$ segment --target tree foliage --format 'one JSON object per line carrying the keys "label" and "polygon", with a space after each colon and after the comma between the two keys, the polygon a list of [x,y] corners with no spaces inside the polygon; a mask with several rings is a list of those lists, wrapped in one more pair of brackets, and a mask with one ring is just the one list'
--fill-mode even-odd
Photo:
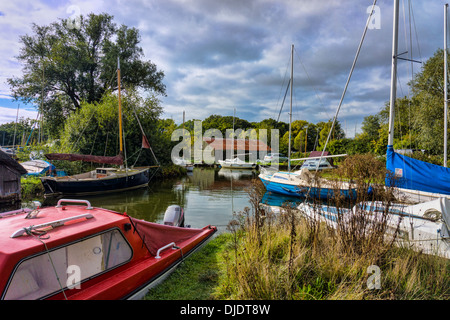
{"label": "tree foliage", "polygon": [[[159,163],[168,163],[170,159],[170,151],[173,146],[170,137],[175,125],[172,120],[160,120],[162,109],[158,100],[153,95],[146,98],[141,98],[135,90],[127,89],[122,96],[122,111],[125,155],[129,166],[134,165],[151,165],[157,163],[149,149],[142,149],[142,134],[139,123],[142,125],[145,134],[156,156]],[[112,93],[106,93],[100,102],[89,103],[83,102],[78,111],[71,114],[66,121],[61,139],[60,152],[113,156],[119,153],[118,96]]]}
{"label": "tree foliage", "polygon": [[20,117],[17,122],[11,122],[0,125],[0,139],[1,145],[6,146],[21,145],[25,145],[28,140],[35,143],[37,135],[31,136],[33,131],[33,127],[36,122],[36,120]]}
{"label": "tree foliage", "polygon": [[[394,128],[394,148],[399,149],[425,149],[429,154],[439,155],[443,155],[444,121],[444,53],[442,49],[438,49],[435,54],[424,63],[420,72],[417,73],[409,84],[412,94],[410,97],[401,97],[396,99],[395,107]],[[367,116],[364,120],[362,128],[364,137],[359,135],[358,139],[366,139],[372,146],[371,150],[379,154],[385,154],[385,146],[387,142],[390,103],[386,103],[379,113],[375,115]],[[378,134],[375,132],[379,124]]]}
{"label": "tree foliage", "polygon": [[140,38],[139,31],[135,28],[130,28],[124,25],[118,26],[113,22],[113,16],[104,13],[99,15],[93,14],[80,17],[79,25],[74,26],[69,20],[61,20],[46,26],[32,25],[33,34],[21,36],[20,41],[22,45],[18,59],[23,65],[23,76],[7,79],[15,99],[21,100],[27,103],[35,103],[51,125],[59,124],[63,118],[80,108],[82,102],[92,103],[99,102],[105,93],[117,89],[117,62],[119,57],[122,73],[122,82],[129,86],[151,91],[156,94],[165,94],[165,87],[162,82],[164,75],[163,71],[158,71],[156,65],[149,61],[143,60],[143,50],[139,46]]}

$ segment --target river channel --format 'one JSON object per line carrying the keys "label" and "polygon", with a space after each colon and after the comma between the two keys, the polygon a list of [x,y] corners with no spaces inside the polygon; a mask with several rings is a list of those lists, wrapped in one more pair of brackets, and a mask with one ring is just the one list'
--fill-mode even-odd
{"label": "river channel", "polygon": [[[181,178],[150,181],[149,187],[123,192],[103,195],[71,197],[73,199],[84,199],[89,201],[92,206],[105,208],[120,212],[125,212],[131,216],[153,222],[162,223],[167,207],[174,204],[179,205],[185,209],[185,224],[197,229],[208,225],[216,225],[220,231],[225,231],[227,225],[233,218],[233,213],[238,213],[250,206],[248,191],[252,183],[252,179],[258,179],[256,171],[203,168],[195,168],[192,172]],[[277,195],[266,194],[263,201],[273,205],[280,205],[284,201],[296,201]],[[43,204],[48,205],[56,204],[57,199],[46,199]]]}

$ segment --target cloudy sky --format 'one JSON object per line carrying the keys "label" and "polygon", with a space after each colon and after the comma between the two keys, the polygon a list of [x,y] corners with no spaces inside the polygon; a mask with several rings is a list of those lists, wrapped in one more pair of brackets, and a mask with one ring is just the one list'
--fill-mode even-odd
{"label": "cloudy sky", "polygon": [[[0,123],[15,121],[18,105],[19,116],[36,118],[36,111],[32,106],[12,101],[6,79],[21,75],[21,67],[16,58],[20,50],[19,36],[31,33],[31,24],[46,25],[61,18],[105,12],[113,15],[116,23],[139,29],[145,58],[156,64],[165,74],[164,82],[167,88],[167,96],[161,99],[165,118],[172,118],[179,124],[184,110],[188,119],[203,119],[212,114],[231,115],[236,108],[236,116],[252,121],[278,117],[289,76],[291,45],[295,46],[294,59],[294,86],[293,119],[300,119],[315,123],[331,119],[335,114],[368,17],[367,9],[372,6],[373,0],[164,0],[93,1],[19,0],[2,2],[0,9],[1,44],[0,49]],[[365,116],[377,113],[389,99],[393,0],[381,0],[377,2],[378,9],[367,34],[338,118],[349,137],[354,136]],[[409,51],[414,59],[424,61],[443,45],[443,16],[445,0],[400,0],[400,27],[399,52]],[[398,96],[409,94],[407,84],[412,72],[420,71],[421,65],[400,62]],[[287,122],[289,105],[286,101],[280,119]]]}

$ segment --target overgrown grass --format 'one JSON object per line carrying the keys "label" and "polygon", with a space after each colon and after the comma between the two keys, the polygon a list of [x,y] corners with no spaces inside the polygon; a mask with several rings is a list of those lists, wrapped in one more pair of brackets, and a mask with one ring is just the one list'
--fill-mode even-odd
{"label": "overgrown grass", "polygon": [[[238,215],[231,225],[230,232],[220,234],[191,256],[164,282],[149,292],[145,299],[154,300],[223,300],[231,299],[242,300],[360,300],[368,299],[373,300],[395,299],[406,300],[446,300],[450,298],[449,264],[447,260],[395,247],[378,257],[358,255],[345,249],[345,244],[336,241],[327,228],[320,227],[315,231],[311,230],[304,218],[296,217],[295,229],[292,229],[292,220],[287,216],[270,217],[271,222],[267,223],[258,231],[246,215]],[[368,267],[372,265],[378,265],[381,271],[381,289],[369,289],[367,283],[369,276]]]}
{"label": "overgrown grass", "polygon": [[232,234],[222,234],[214,238],[205,245],[201,250],[194,253],[185,260],[163,283],[149,291],[145,298],[147,300],[206,300],[213,299],[212,295],[218,283],[221,270],[221,253],[227,248],[227,244]]}
{"label": "overgrown grass", "polygon": [[[342,299],[356,300],[367,299],[450,299],[449,289],[450,281],[448,274],[450,270],[447,260],[393,247],[381,253],[378,249],[375,254],[359,254],[354,250],[350,250],[346,243],[336,240],[336,235],[329,235],[330,229],[319,226],[316,230],[312,230],[304,219],[299,217],[298,222],[288,221],[273,221],[271,226],[264,226],[260,232],[259,241],[254,228],[245,227],[236,233],[235,249],[224,253],[226,257],[226,273],[216,289],[216,299],[297,299],[301,300]],[[368,268],[373,265],[377,266],[381,269],[380,290],[369,289],[367,282],[369,278]]]}
{"label": "overgrown grass", "polygon": [[[340,169],[336,173],[336,188],[340,188],[339,182],[344,180],[352,182],[357,189],[357,198],[350,203],[337,194],[332,200],[332,205],[342,212],[356,202],[375,200],[380,200],[385,204],[386,210],[380,213],[368,215],[366,211],[360,210],[340,214],[332,226],[305,215],[300,211],[286,207],[283,213],[274,214],[257,205],[265,192],[260,182],[255,180],[250,196],[253,210],[246,210],[232,223],[230,229],[234,237],[234,249],[227,253],[227,267],[226,280],[217,287],[216,297],[223,299],[408,299],[450,299],[450,267],[449,260],[404,249],[395,246],[396,230],[388,227],[388,209],[394,198],[393,189],[383,187],[386,176],[384,165],[371,156],[358,156],[346,158]],[[374,289],[367,284],[374,266],[380,269],[380,289]],[[373,193],[368,192],[371,186]]]}
{"label": "overgrown grass", "polygon": [[[339,299],[352,300],[377,300],[384,299],[419,300],[446,300],[450,298],[450,265],[449,260],[394,246],[394,239],[385,237],[386,228],[381,220],[381,226],[376,228],[368,228],[365,224],[363,216],[355,217],[353,227],[339,228],[331,228],[326,224],[307,218],[297,210],[285,208],[283,213],[274,213],[258,205],[265,190],[259,180],[255,180],[249,192],[252,208],[248,208],[235,216],[228,226],[228,233],[219,236],[198,253],[203,257],[186,261],[182,267],[178,269],[168,281],[152,291],[148,298],[153,299],[214,299],[317,300]],[[369,287],[373,266],[379,268],[380,289]],[[353,180],[361,179],[366,182],[374,178],[366,175],[355,175]],[[392,194],[386,193],[375,195],[389,203]],[[346,174],[360,165],[355,163]],[[374,166],[371,162],[363,158],[367,165]],[[205,274],[210,281],[204,283]],[[366,232],[360,232],[362,227]]]}

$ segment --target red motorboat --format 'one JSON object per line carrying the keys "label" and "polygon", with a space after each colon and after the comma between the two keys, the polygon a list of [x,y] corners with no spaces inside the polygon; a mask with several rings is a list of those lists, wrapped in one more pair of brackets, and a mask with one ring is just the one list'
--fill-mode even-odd
{"label": "red motorboat", "polygon": [[0,285],[1,299],[9,300],[54,299],[84,300],[139,299],[143,297],[151,286],[176,267],[184,258],[209,239],[217,229],[213,225],[202,228],[191,228],[181,227],[184,223],[184,213],[181,207],[173,206],[169,207],[164,224],[153,223],[133,218],[124,213],[120,213],[105,209],[92,207],[88,201],[61,199],[56,206],[24,211],[18,210],[0,214]]}

